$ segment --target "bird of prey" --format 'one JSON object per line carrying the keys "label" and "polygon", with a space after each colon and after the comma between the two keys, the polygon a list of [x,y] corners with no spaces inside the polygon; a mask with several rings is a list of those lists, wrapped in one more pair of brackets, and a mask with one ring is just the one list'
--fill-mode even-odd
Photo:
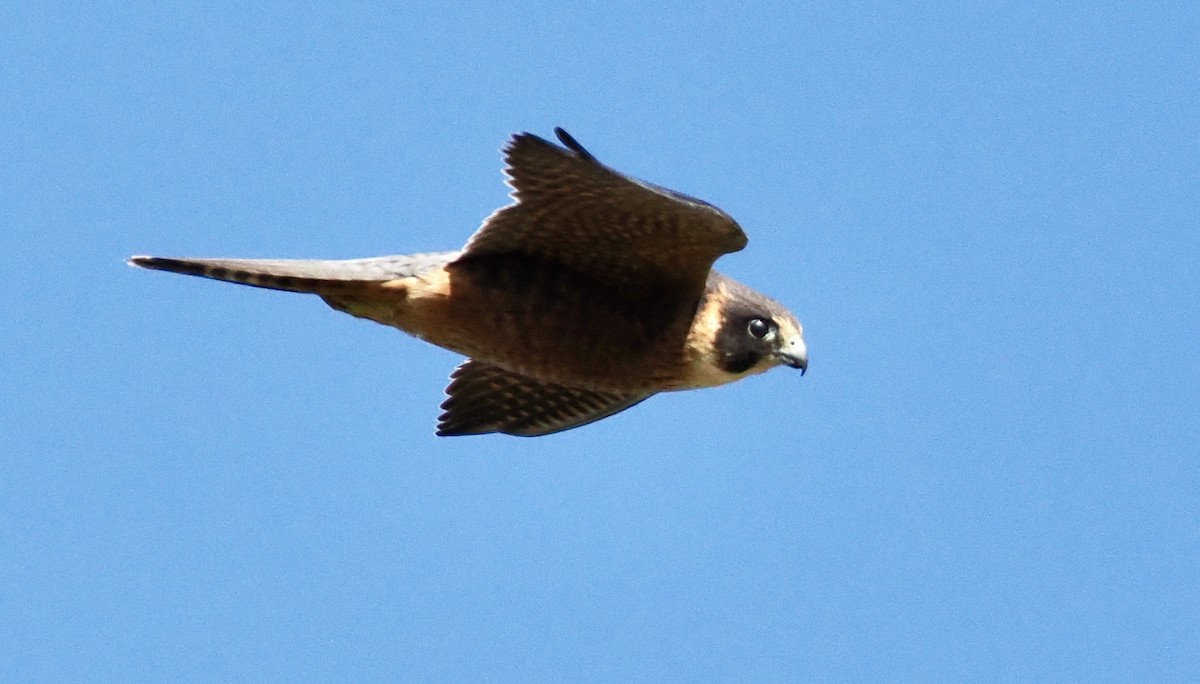
{"label": "bird of prey", "polygon": [[629,408],[656,393],[721,385],[783,365],[806,371],[808,355],[800,322],[781,304],[711,269],[718,256],[745,248],[746,234],[728,214],[701,200],[626,176],[604,165],[561,128],[554,129],[562,147],[530,133],[514,134],[505,149],[506,174],[513,201],[490,215],[459,251],[347,260],[284,260],[130,257],[132,265],[277,290],[316,294],[336,310],[387,325],[468,357],[451,375],[437,430],[438,435],[501,433],[535,437],[582,426]]}

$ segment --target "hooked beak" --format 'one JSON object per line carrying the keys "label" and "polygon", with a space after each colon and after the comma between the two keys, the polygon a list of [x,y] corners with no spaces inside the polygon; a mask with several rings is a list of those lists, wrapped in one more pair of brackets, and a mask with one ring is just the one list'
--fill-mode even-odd
{"label": "hooked beak", "polygon": [[790,367],[800,369],[802,377],[805,374],[808,366],[808,354],[806,346],[802,339],[798,338],[793,338],[776,353],[776,356],[780,362]]}

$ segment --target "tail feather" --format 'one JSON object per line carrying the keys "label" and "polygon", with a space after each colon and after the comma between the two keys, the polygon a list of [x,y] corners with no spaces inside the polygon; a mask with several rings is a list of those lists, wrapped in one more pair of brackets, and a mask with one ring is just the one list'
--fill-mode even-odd
{"label": "tail feather", "polygon": [[413,276],[445,265],[459,256],[458,251],[345,260],[283,260],[176,258],[145,256],[133,256],[128,261],[129,265],[202,277],[269,289],[309,293],[323,293],[350,283],[377,282]]}

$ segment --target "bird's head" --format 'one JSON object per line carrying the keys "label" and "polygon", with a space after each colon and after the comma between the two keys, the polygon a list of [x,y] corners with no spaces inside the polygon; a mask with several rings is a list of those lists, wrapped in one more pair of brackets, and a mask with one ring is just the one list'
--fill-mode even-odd
{"label": "bird's head", "polygon": [[808,365],[808,353],[801,324],[789,310],[778,302],[738,282],[714,272],[709,279],[705,297],[697,317],[698,328],[704,331],[702,344],[709,362],[724,383],[762,372],[779,365],[800,369],[803,375]]}

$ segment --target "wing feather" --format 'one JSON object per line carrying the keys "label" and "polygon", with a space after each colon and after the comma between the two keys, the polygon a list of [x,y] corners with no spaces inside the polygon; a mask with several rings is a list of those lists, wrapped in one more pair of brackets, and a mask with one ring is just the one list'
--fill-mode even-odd
{"label": "wing feather", "polygon": [[555,129],[565,148],[526,132],[513,137],[506,149],[506,170],[514,202],[492,214],[465,245],[464,256],[518,252],[590,273],[615,286],[633,286],[671,282],[699,292],[714,261],[721,255],[742,249],[748,241],[743,231],[728,214],[701,200],[625,176],[599,163],[594,156],[561,129]]}
{"label": "wing feather", "polygon": [[438,434],[443,436],[478,434],[497,432],[523,436],[539,436],[578,427],[613,415],[638,403],[651,395],[601,392],[540,381],[474,360],[467,360],[455,370],[446,391],[449,396],[441,406],[444,412],[439,419]]}

